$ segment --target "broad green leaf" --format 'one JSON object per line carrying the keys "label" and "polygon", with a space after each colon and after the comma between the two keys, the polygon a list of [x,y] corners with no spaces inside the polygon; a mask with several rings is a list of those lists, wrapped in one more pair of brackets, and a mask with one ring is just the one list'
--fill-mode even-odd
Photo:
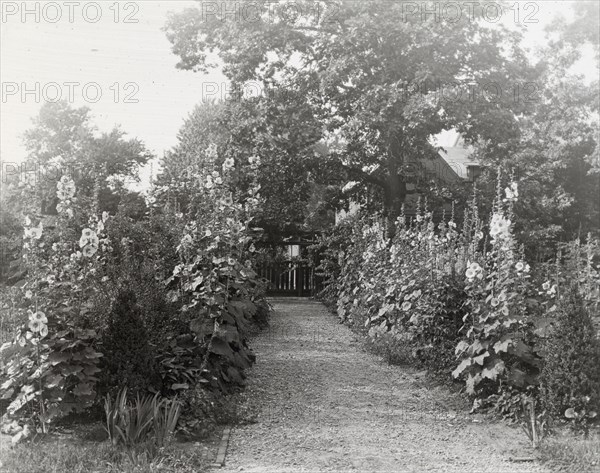
{"label": "broad green leaf", "polygon": [[182,390],[189,389],[189,384],[185,383],[175,383],[171,385],[171,389],[174,390]]}
{"label": "broad green leaf", "polygon": [[486,350],[486,352],[480,355],[473,358],[473,361],[481,366],[483,366],[485,359],[486,358],[490,355],[489,354]]}
{"label": "broad green leaf", "polygon": [[70,358],[69,354],[62,352],[53,352],[49,354],[48,360],[52,366],[55,366],[63,362],[67,362]]}
{"label": "broad green leaf", "polygon": [[501,340],[495,343],[493,348],[496,353],[507,352],[509,346],[512,342],[513,341],[509,338],[505,339],[507,340]]}
{"label": "broad green leaf", "polygon": [[46,387],[51,389],[57,387],[64,381],[64,377],[60,374],[59,373],[55,373],[45,378],[44,383]]}
{"label": "broad green leaf", "polygon": [[234,352],[226,341],[218,337],[214,337],[212,341],[211,352],[225,357],[231,361],[235,360],[234,359]]}
{"label": "broad green leaf", "polygon": [[87,396],[92,395],[94,391],[93,390],[92,386],[88,383],[79,383],[73,390],[73,394],[76,396]]}
{"label": "broad green leaf", "polygon": [[505,366],[503,360],[495,359],[493,364],[487,367],[484,367],[481,373],[482,378],[488,378],[486,379],[496,380],[499,375],[505,371]]}
{"label": "broad green leaf", "polygon": [[202,340],[204,337],[212,334],[214,327],[214,320],[211,318],[206,318],[202,316],[194,319],[190,322],[190,330],[196,334]]}
{"label": "broad green leaf", "polygon": [[455,354],[458,355],[459,355],[465,351],[466,351],[469,346],[469,344],[465,341],[463,340],[458,343],[455,349]]}
{"label": "broad green leaf", "polygon": [[458,378],[462,372],[472,364],[472,360],[469,358],[467,358],[462,360],[462,361],[452,373],[453,378]]}
{"label": "broad green leaf", "polygon": [[475,393],[475,388],[482,378],[480,373],[478,373],[473,376],[472,374],[469,374],[466,381],[466,390],[469,395],[474,395]]}

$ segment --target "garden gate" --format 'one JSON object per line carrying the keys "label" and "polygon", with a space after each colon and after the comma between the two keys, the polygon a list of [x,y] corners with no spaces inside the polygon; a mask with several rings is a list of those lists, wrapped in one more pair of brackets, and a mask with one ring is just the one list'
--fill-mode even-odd
{"label": "garden gate", "polygon": [[267,295],[282,297],[304,297],[313,296],[322,289],[322,278],[316,275],[314,270],[315,264],[311,264],[307,249],[312,243],[303,241],[288,241],[284,243],[273,243],[262,245],[272,251],[273,257],[264,261],[258,265],[258,275],[268,281],[268,288]]}

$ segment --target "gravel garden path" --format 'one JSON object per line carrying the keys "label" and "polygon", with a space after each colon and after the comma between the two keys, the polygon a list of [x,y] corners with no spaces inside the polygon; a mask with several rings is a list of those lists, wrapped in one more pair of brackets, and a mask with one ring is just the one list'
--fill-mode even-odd
{"label": "gravel garden path", "polygon": [[376,356],[364,351],[357,336],[334,318],[321,303],[297,299],[273,301],[274,307],[270,328],[252,341],[258,362],[250,371],[243,409],[257,413],[253,422],[237,426],[232,430],[223,472],[408,472],[539,473],[547,471],[535,462],[516,461],[517,457],[531,456],[525,434],[521,431],[468,413],[468,407],[460,397],[427,381],[423,373],[387,364]]}

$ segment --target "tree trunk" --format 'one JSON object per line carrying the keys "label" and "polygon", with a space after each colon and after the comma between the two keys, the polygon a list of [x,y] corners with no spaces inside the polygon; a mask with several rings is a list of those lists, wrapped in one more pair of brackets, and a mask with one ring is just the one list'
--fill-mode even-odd
{"label": "tree trunk", "polygon": [[400,139],[393,138],[388,151],[387,167],[388,172],[384,198],[384,210],[387,220],[386,237],[391,238],[395,235],[396,229],[396,221],[401,212],[401,209],[407,194],[406,183],[403,177],[399,173],[400,164],[402,163],[402,148]]}

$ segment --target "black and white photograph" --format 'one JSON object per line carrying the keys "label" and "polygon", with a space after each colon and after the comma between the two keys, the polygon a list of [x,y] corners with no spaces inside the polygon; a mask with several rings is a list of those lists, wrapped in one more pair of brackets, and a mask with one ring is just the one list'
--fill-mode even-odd
{"label": "black and white photograph", "polygon": [[190,0],[0,1],[0,473],[600,473],[600,2],[596,0]]}

